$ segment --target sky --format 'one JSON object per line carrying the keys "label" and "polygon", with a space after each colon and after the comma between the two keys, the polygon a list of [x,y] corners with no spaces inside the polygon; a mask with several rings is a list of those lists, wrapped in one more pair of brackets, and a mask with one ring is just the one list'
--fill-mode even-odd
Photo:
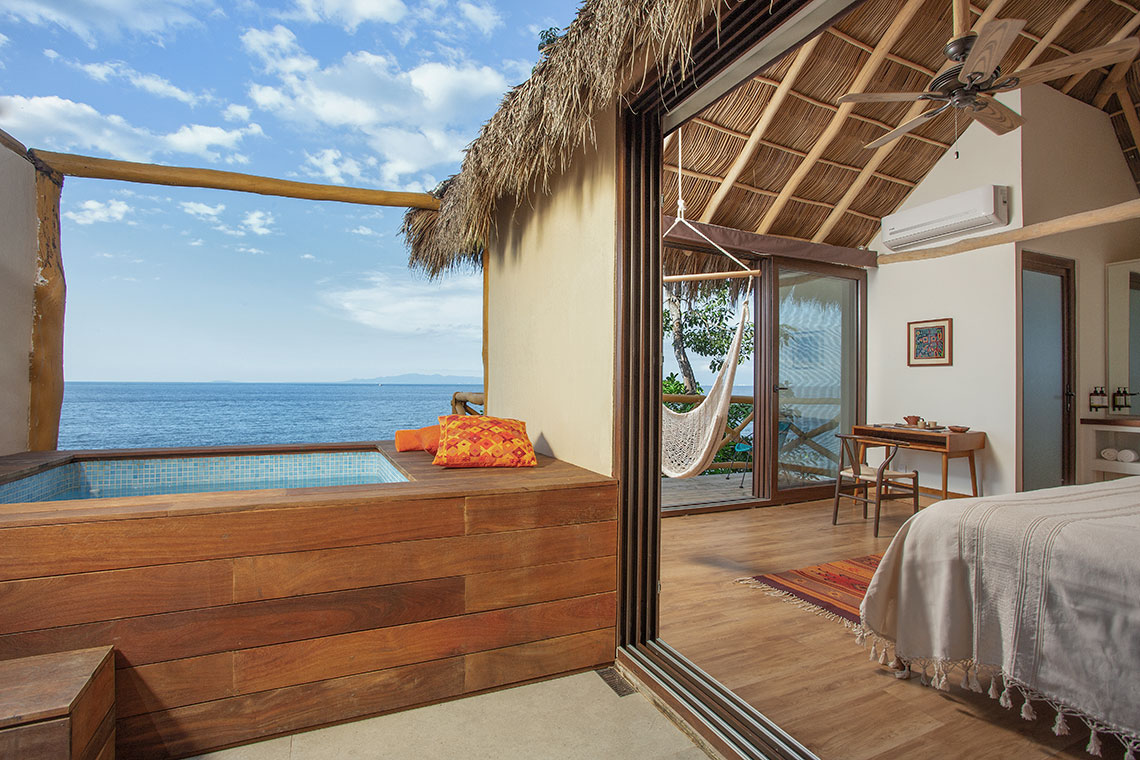
{"label": "sky", "polygon": [[[275,2],[204,0],[4,0],[0,5],[0,127],[30,148],[161,164],[219,169],[311,182],[392,190],[426,191],[459,169],[464,149],[495,110],[507,90],[525,80],[538,59],[539,31],[570,24],[579,0],[279,0]],[[481,376],[481,276],[465,271],[433,282],[408,270],[405,242],[398,233],[404,209],[287,199],[216,190],[179,188],[68,177],[62,195],[62,245],[67,284],[64,367],[69,381],[244,381],[325,382],[414,372]]]}

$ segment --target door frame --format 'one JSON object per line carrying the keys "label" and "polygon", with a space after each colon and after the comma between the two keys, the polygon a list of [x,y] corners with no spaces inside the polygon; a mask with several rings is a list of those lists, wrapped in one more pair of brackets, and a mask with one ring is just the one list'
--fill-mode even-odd
{"label": "door frame", "polygon": [[[617,238],[615,369],[614,472],[619,480],[619,591],[617,661],[714,748],[727,758],[806,760],[815,756],[775,723],[720,684],[659,638],[658,615],[660,564],[660,407],[662,354],[661,193],[663,118],[704,83],[709,82],[765,39],[781,37],[777,58],[826,28],[857,5],[861,0],[789,0],[773,4],[765,0],[744,0],[723,11],[693,47],[683,72],[678,68],[664,79],[650,78],[645,86],[623,99],[618,123]],[[793,37],[787,34],[804,10],[831,7],[827,21],[794,27],[802,30]]]}
{"label": "door frame", "polygon": [[[1075,260],[1021,249],[1018,276],[1018,290],[1020,294],[1024,271],[1030,271],[1061,277],[1062,323],[1062,365],[1064,387],[1062,393],[1067,403],[1062,419],[1062,485],[1076,484],[1076,443],[1077,415],[1075,347],[1076,315]],[[1024,379],[1023,375],[1024,349],[1019,339],[1018,366],[1018,400],[1019,440],[1024,441]],[[1024,302],[1019,298],[1018,321],[1018,333],[1020,337],[1024,315]],[[1022,455],[1018,473],[1019,491],[1023,488],[1025,463]]]}

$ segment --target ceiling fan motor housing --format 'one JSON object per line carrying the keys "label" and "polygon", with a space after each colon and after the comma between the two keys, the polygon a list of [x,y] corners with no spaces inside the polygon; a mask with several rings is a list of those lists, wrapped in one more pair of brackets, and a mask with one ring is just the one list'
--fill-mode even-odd
{"label": "ceiling fan motor housing", "polygon": [[950,40],[944,47],[944,54],[948,59],[957,63],[961,63],[965,61],[969,55],[978,36],[977,33],[972,32],[970,33]]}

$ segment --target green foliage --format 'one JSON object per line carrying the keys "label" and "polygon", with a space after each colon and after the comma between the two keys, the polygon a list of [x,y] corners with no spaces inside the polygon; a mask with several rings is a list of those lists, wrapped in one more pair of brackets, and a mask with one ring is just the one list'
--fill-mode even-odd
{"label": "green foliage", "polygon": [[550,27],[539,32],[539,39],[538,50],[542,53],[548,53],[547,48],[556,42],[564,36],[564,32],[558,27]]}
{"label": "green foliage", "polygon": [[[701,356],[710,357],[709,368],[713,373],[719,371],[729,350],[736,331],[738,309],[729,296],[728,286],[717,289],[703,298],[689,302],[681,317],[685,348]],[[739,361],[746,361],[751,357],[753,348],[754,324],[747,324],[740,348]]]}

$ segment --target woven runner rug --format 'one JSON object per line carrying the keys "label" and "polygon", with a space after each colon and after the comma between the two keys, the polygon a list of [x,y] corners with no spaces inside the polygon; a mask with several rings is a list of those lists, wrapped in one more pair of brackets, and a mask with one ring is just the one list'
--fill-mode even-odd
{"label": "woven runner rug", "polygon": [[777,573],[741,578],[737,582],[767,591],[801,607],[815,612],[826,617],[856,625],[860,622],[860,606],[870,581],[881,559],[881,553],[837,561]]}

